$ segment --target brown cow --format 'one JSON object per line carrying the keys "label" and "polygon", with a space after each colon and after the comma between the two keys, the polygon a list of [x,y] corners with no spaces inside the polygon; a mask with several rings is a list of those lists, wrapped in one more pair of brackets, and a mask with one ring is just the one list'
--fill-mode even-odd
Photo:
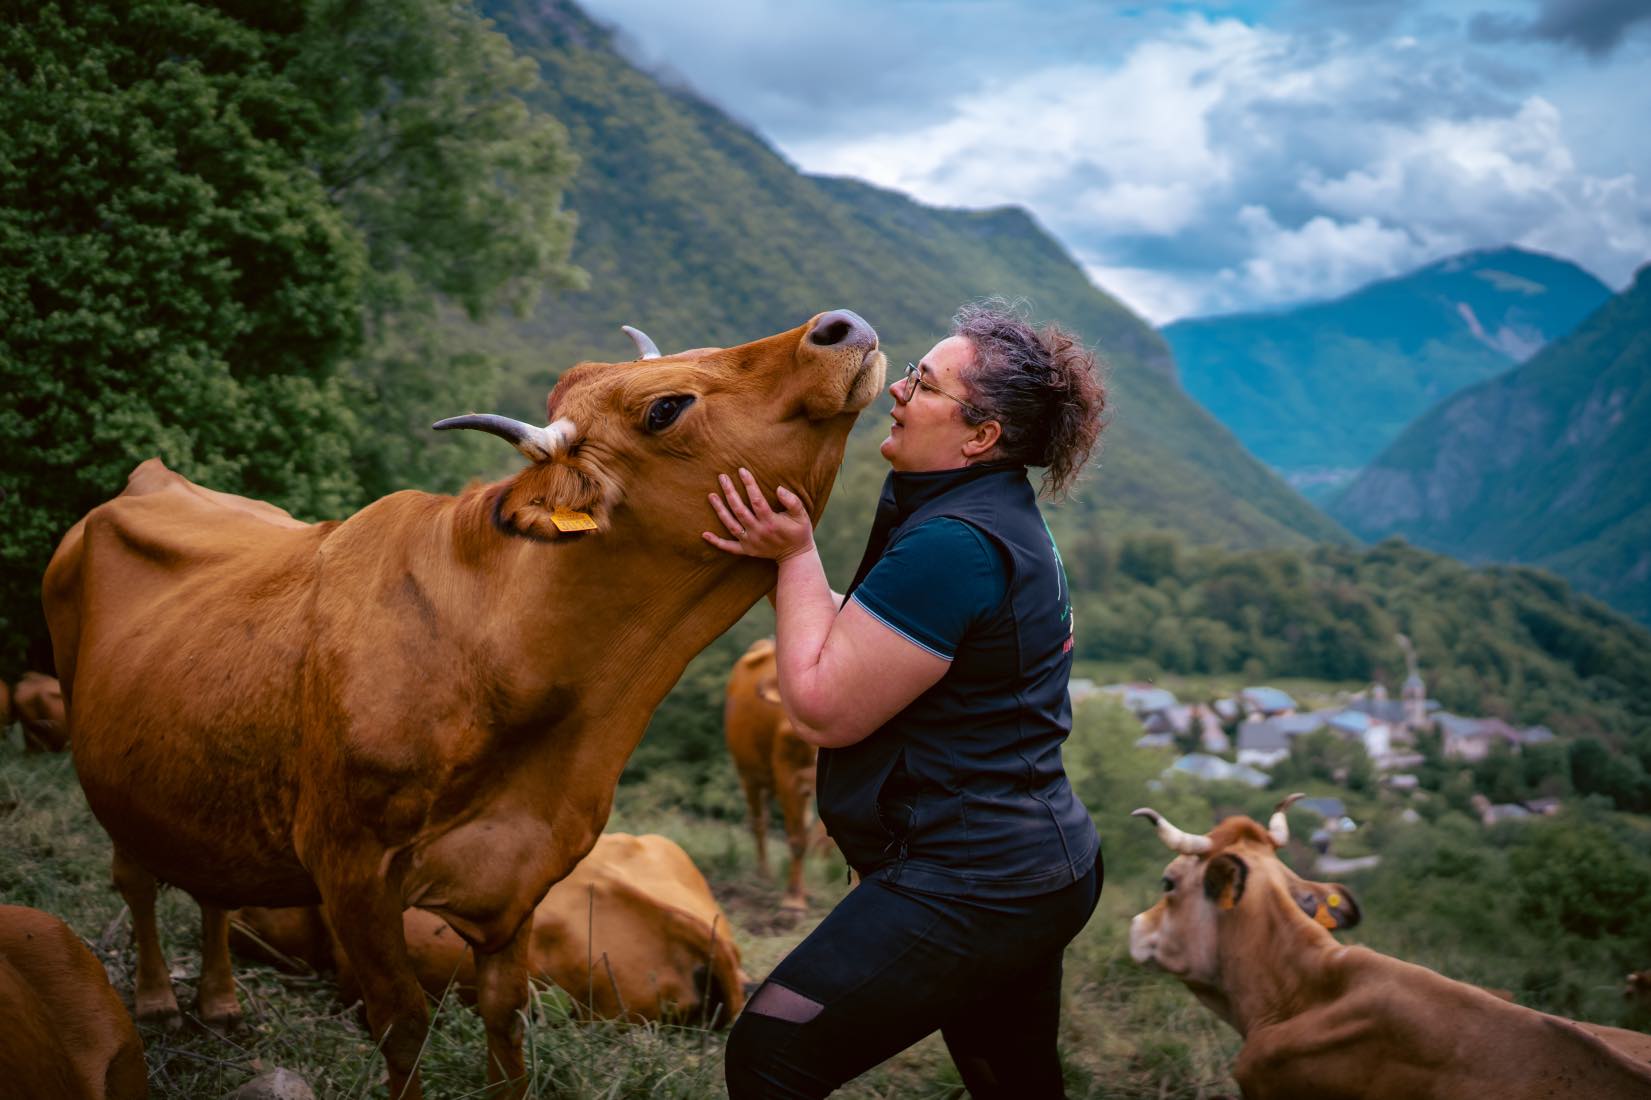
{"label": "brown cow", "polygon": [[56,752],[68,747],[68,734],[61,686],[56,678],[37,672],[25,672],[12,691],[12,709],[23,730],[26,752]]}
{"label": "brown cow", "polygon": [[16,906],[0,906],[0,1094],[35,1100],[140,1100],[148,1094],[143,1046],[127,1010],[112,987],[101,963],[64,922],[42,911]]}
{"label": "brown cow", "polygon": [[1129,947],[1135,961],[1171,972],[1245,1039],[1233,1074],[1248,1100],[1527,1100],[1571,1098],[1651,1098],[1651,1070],[1575,1023],[1500,1000],[1481,989],[1361,947],[1339,945],[1329,931],[1357,924],[1359,908],[1345,886],[1303,881],[1276,857],[1289,838],[1284,809],[1300,795],[1281,801],[1267,830],[1247,817],[1229,817],[1207,835],[1186,835],[1150,808],[1134,812],[1153,821],[1166,845],[1180,854],[1165,868],[1162,899],[1132,920]]}
{"label": "brown cow", "polygon": [[[743,1008],[745,979],[731,928],[699,870],[677,843],[659,835],[605,834],[568,876],[552,887],[534,911],[529,956],[529,973],[566,991],[582,1009],[602,1018],[726,1024]],[[231,913],[231,942],[237,951],[285,969],[337,970],[345,1001],[354,1001],[360,988],[320,907],[269,909],[251,907]],[[444,921],[428,912],[411,908],[403,916],[411,963],[423,988],[438,999],[452,983],[466,1002],[475,1001],[475,973],[471,949]]]}
{"label": "brown cow", "polygon": [[1651,1009],[1651,969],[1628,973],[1626,977],[1623,993],[1624,997]]}
{"label": "brown cow", "polygon": [[886,365],[873,330],[855,314],[838,310],[752,344],[570,368],[550,395],[548,428],[490,416],[461,416],[440,426],[481,428],[508,438],[532,463],[512,477],[449,497],[406,491],[379,500],[342,522],[300,523],[271,505],[197,487],[152,459],[135,470],[124,493],[95,509],[66,535],[45,574],[45,609],[69,709],[75,767],[91,808],[115,841],[115,881],[130,905],[139,942],[139,1014],[177,1012],[152,914],[156,878],[184,888],[203,904],[202,1015],[229,1020],[237,1011],[227,948],[228,907],[325,904],[353,919],[338,929],[388,1066],[392,1096],[420,1096],[415,1064],[429,1025],[425,996],[408,961],[401,912],[415,906],[439,915],[477,949],[478,1008],[487,1032],[489,1080],[523,1081],[521,1012],[527,998],[528,918],[543,895],[591,849],[608,815],[618,777],[654,709],[691,659],[774,585],[772,562],[723,553],[704,541],[717,474],[746,463],[764,486],[788,485],[817,523],[855,417],[880,391]]}
{"label": "brown cow", "polygon": [[780,908],[799,912],[807,909],[804,868],[806,854],[816,832],[813,805],[818,748],[799,738],[780,704],[773,638],[757,640],[736,662],[727,685],[724,714],[725,736],[747,800],[750,826],[754,835],[759,871],[765,879],[770,873],[766,840],[770,798],[774,798],[782,812],[791,858],[787,888]]}

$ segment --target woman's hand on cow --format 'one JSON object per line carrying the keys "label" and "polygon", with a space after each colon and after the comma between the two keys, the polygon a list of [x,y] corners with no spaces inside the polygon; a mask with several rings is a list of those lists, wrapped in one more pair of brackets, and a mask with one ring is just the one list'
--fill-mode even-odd
{"label": "woman's hand on cow", "polygon": [[723,538],[709,531],[702,533],[706,541],[727,552],[782,561],[813,547],[813,526],[799,498],[783,486],[776,489],[779,511],[772,508],[753,475],[742,467],[737,473],[744,488],[743,497],[733,479],[726,475],[719,475],[720,492],[709,493],[710,505],[732,538]]}

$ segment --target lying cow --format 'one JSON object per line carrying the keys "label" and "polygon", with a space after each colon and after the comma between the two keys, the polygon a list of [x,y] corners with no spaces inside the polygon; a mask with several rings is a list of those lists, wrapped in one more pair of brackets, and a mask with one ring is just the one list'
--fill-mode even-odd
{"label": "lying cow", "polygon": [[68,735],[62,691],[58,679],[41,673],[31,671],[24,674],[12,691],[13,714],[22,727],[26,752],[59,752],[68,746]]}
{"label": "lying cow", "polygon": [[142,1043],[130,1017],[97,958],[61,920],[42,911],[16,906],[0,906],[0,1095],[37,1100],[140,1100],[147,1096],[147,1074]]}
{"label": "lying cow", "polygon": [[[660,835],[605,834],[568,876],[552,887],[533,913],[528,966],[530,975],[564,989],[583,1010],[607,1019],[664,1020],[725,1025],[743,1008],[745,979],[731,928],[700,872],[678,844]],[[344,1000],[355,1001],[361,987],[337,943],[324,910],[320,906],[285,909],[246,908],[231,913],[231,944],[238,952],[285,969],[336,970]],[[438,916],[412,908],[403,914],[409,957],[420,984],[434,997],[441,997],[451,983],[469,1004],[476,1000],[475,968],[470,947]]]}
{"label": "lying cow", "polygon": [[804,874],[805,857],[816,830],[813,809],[818,748],[798,738],[780,703],[773,638],[756,641],[735,663],[726,690],[724,715],[725,737],[747,800],[750,826],[754,835],[759,872],[766,879],[770,873],[766,844],[770,797],[777,802],[782,814],[791,858],[786,891],[780,908],[799,912],[807,908]]}
{"label": "lying cow", "polygon": [[1150,808],[1134,811],[1155,823],[1160,837],[1178,856],[1166,867],[1160,902],[1131,921],[1130,950],[1135,961],[1171,972],[1245,1038],[1233,1074],[1248,1099],[1354,1100],[1540,1100],[1651,1097],[1651,1069],[1573,1022],[1507,1003],[1475,987],[1364,948],[1339,944],[1329,932],[1358,923],[1359,907],[1343,885],[1309,882],[1293,874],[1275,855],[1289,839],[1284,810],[1297,796],[1290,796],[1274,812],[1268,830],[1246,817],[1229,817],[1206,835],[1186,835]]}
{"label": "lying cow", "polygon": [[817,523],[857,414],[881,391],[886,364],[873,329],[853,313],[836,310],[762,341],[664,356],[639,332],[637,362],[575,365],[555,385],[546,428],[485,414],[450,419],[437,427],[482,429],[507,438],[530,462],[512,477],[450,497],[407,491],[383,498],[341,522],[301,523],[274,506],[196,486],[153,459],[136,468],[122,494],[92,511],[66,534],[45,574],[44,605],[66,698],[77,774],[91,808],[113,840],[115,882],[131,908],[140,953],[136,1000],[140,1016],[177,1016],[153,911],[157,878],[187,890],[203,905],[201,1013],[209,1023],[238,1016],[227,945],[227,908],[324,904],[352,918],[335,929],[354,967],[395,1098],[422,1095],[415,1067],[429,1027],[425,995],[407,958],[402,911],[414,906],[439,916],[474,947],[490,1080],[525,1088],[521,1032],[534,906],[593,846],[608,816],[618,778],[655,708],[692,658],[774,586],[773,562],[723,553],[700,537],[716,520],[707,498],[719,475],[744,463],[767,490],[785,484]]}

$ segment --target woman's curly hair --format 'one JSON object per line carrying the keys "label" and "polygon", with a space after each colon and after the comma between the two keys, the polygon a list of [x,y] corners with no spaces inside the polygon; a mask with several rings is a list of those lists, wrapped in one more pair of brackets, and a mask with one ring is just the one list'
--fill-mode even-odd
{"label": "woman's curly hair", "polygon": [[997,446],[997,458],[1045,468],[1043,492],[1054,499],[1066,496],[1095,448],[1104,423],[1107,395],[1096,358],[1074,335],[1052,324],[1035,330],[1024,317],[1023,307],[998,298],[963,305],[953,319],[952,335],[968,338],[975,352],[971,365],[961,373],[976,409],[962,409],[965,422],[976,425],[995,418],[1003,430]]}

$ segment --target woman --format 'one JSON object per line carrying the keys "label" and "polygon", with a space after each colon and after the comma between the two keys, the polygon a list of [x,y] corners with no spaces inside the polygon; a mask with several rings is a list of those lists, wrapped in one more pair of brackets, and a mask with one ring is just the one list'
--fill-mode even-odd
{"label": "woman", "polygon": [[845,600],[830,590],[801,501],[782,485],[775,510],[747,470],[709,497],[729,536],[704,535],[721,550],[776,559],[777,652],[781,698],[799,736],[821,747],[817,786],[821,818],[862,881],[772,973],[737,1021],[726,1050],[730,1097],[820,1097],[939,1028],[970,1092],[977,1098],[1063,1096],[1056,1046],[1062,954],[1095,907],[1102,879],[1098,836],[1063,771],[1059,748],[1070,729],[1071,605],[1060,557],[1038,510],[1025,467],[1045,466],[1044,489],[1066,491],[1096,444],[1105,397],[1091,355],[1059,328],[1035,331],[1009,310],[978,304],[959,312],[952,332],[891,386],[894,420],[880,450],[891,466],[866,552]]}

